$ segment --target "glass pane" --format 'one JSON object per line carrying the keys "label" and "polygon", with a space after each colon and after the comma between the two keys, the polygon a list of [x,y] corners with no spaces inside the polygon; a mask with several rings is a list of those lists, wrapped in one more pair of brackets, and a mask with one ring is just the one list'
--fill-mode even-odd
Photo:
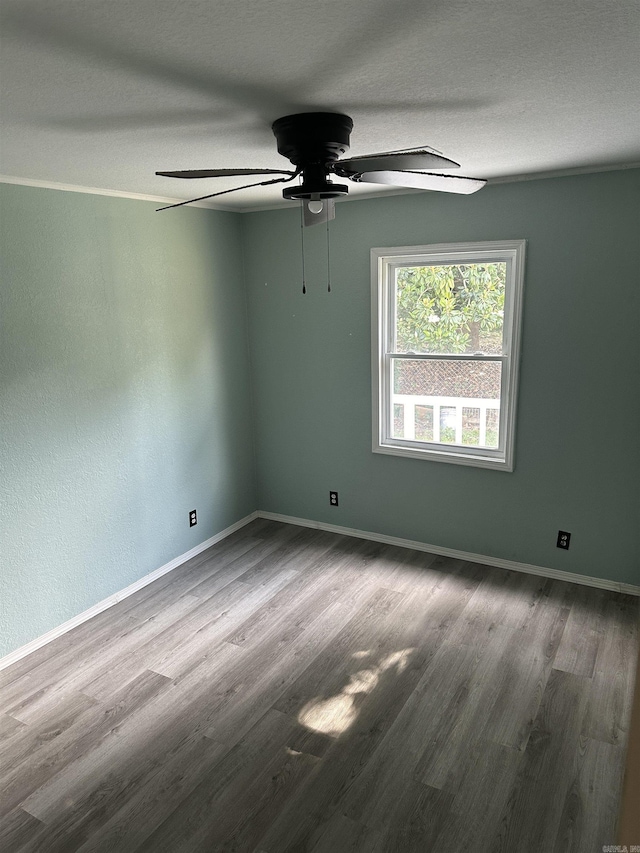
{"label": "glass pane", "polygon": [[478,445],[479,441],[480,415],[480,408],[464,406],[462,409],[462,443],[470,445]]}
{"label": "glass pane", "polygon": [[415,439],[423,441],[433,441],[433,406],[424,406],[419,404],[415,406]]}
{"label": "glass pane", "polygon": [[485,446],[492,447],[498,447],[499,415],[499,409],[495,409],[488,409],[487,413],[486,432],[486,441]]}
{"label": "glass pane", "polygon": [[442,405],[440,408],[440,441],[443,443],[455,443],[456,439],[456,420],[457,412],[456,407]]}
{"label": "glass pane", "polygon": [[445,264],[426,266],[406,266],[396,268],[395,297],[396,327],[395,351],[403,353],[444,353],[502,354],[503,348],[503,328],[506,270],[506,262],[467,264]]}
{"label": "glass pane", "polygon": [[404,406],[400,404],[394,404],[393,409],[393,438],[404,438]]}
{"label": "glass pane", "polygon": [[393,437],[415,441],[434,442],[473,447],[498,447],[501,375],[502,362],[435,359],[425,360],[393,359],[393,388],[392,401],[394,416]]}

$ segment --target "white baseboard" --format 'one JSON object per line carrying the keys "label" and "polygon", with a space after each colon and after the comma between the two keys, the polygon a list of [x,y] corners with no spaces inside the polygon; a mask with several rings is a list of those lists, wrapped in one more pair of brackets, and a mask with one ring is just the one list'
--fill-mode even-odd
{"label": "white baseboard", "polygon": [[199,554],[259,517],[270,520],[336,533],[463,560],[613,591],[640,597],[640,586],[602,579],[459,550],[347,527],[265,511],[255,511],[176,558],[79,614],[0,659],[0,671],[136,592]]}
{"label": "white baseboard", "polygon": [[217,534],[136,581],[130,585],[96,604],[74,617],[8,654],[0,659],[0,670],[2,670],[81,624],[136,592],[189,560],[246,525],[258,517],[258,512],[254,511]]}
{"label": "white baseboard", "polygon": [[258,516],[267,519],[326,531],[436,554],[462,560],[560,580],[636,596],[640,596],[640,586],[617,582],[555,569],[528,564],[459,550],[347,527],[264,511],[258,511]]}

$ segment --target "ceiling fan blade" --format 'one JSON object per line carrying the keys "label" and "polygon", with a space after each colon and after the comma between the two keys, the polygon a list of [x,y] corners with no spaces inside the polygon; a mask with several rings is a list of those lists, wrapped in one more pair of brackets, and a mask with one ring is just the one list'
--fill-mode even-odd
{"label": "ceiling fan blade", "polygon": [[332,199],[322,199],[322,208],[318,213],[314,213],[309,209],[309,205],[315,203],[306,199],[302,199],[303,209],[303,223],[305,227],[311,226],[324,223],[335,218],[335,201]]}
{"label": "ceiling fan blade", "polygon": [[260,182],[253,183],[213,193],[200,197],[190,199],[177,203],[165,206],[156,210],[156,212],[179,207],[196,202],[244,189],[260,186],[264,186],[277,183],[287,182],[293,178],[291,177],[287,177],[283,178],[278,178]]}
{"label": "ceiling fan blade", "polygon": [[459,164],[428,149],[422,149],[389,152],[335,161],[334,170],[339,175],[347,176],[358,173],[393,170],[428,169],[444,169],[459,168]]}
{"label": "ceiling fan blade", "polygon": [[470,194],[479,190],[486,184],[486,180],[466,177],[407,171],[375,171],[373,172],[364,172],[350,178],[357,182],[368,182],[395,186],[463,194]]}
{"label": "ceiling fan blade", "polygon": [[242,176],[269,174],[287,175],[293,177],[295,173],[290,171],[283,170],[263,169],[214,169],[210,170],[195,170],[173,171],[157,171],[155,175],[176,178],[191,179]]}

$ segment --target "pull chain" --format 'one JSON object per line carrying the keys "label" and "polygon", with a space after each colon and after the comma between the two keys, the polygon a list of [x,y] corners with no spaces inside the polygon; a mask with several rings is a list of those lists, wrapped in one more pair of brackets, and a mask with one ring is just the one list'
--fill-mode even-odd
{"label": "pull chain", "polygon": [[304,199],[301,200],[300,211],[301,235],[302,265],[302,293],[306,295],[305,259],[304,244],[304,224],[303,211]]}

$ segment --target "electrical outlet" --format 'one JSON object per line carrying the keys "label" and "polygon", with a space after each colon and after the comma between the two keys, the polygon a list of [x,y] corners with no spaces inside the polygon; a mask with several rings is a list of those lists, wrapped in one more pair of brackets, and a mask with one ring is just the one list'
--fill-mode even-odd
{"label": "electrical outlet", "polygon": [[338,506],[338,492],[336,491],[330,491],[329,496],[330,494],[330,505],[333,506]]}
{"label": "electrical outlet", "polygon": [[564,531],[558,531],[557,543],[557,547],[565,550],[569,549],[571,533]]}
{"label": "electrical outlet", "polygon": [[195,509],[189,512],[189,526],[192,527],[196,525],[197,525],[197,513]]}

